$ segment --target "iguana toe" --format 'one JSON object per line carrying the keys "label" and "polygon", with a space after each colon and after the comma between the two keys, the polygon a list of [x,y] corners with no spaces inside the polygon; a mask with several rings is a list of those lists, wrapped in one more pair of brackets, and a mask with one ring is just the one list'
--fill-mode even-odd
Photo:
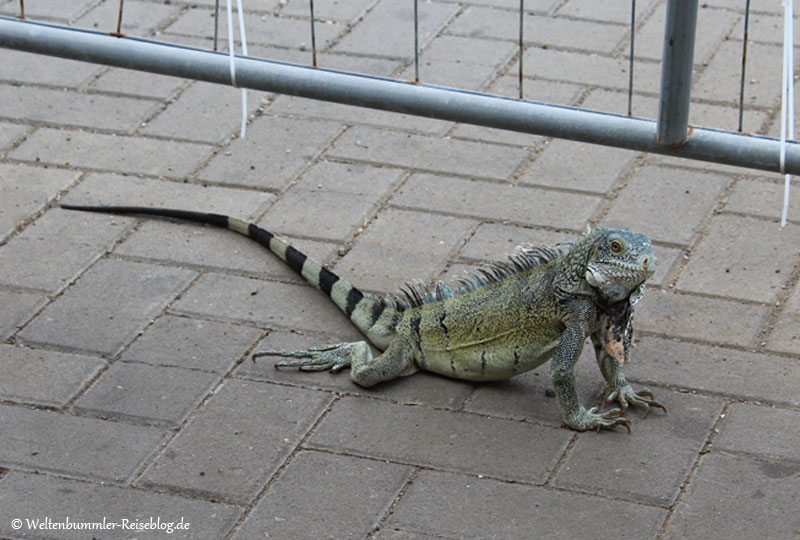
{"label": "iguana toe", "polygon": [[594,407],[588,410],[584,410],[573,418],[564,420],[567,426],[579,431],[596,430],[598,432],[603,429],[613,429],[619,426],[624,426],[630,434],[630,421],[623,417],[621,409],[613,409],[604,413],[598,413],[598,408]]}
{"label": "iguana toe", "polygon": [[338,372],[351,366],[354,355],[363,354],[363,350],[366,345],[360,342],[356,343],[343,343],[321,347],[317,347],[301,351],[270,350],[257,352],[252,355],[253,359],[265,356],[276,356],[294,358],[296,360],[283,360],[275,363],[275,368],[289,367],[296,368],[302,371],[320,371],[329,370],[333,372]]}
{"label": "iguana toe", "polygon": [[612,401],[618,401],[624,413],[630,405],[644,410],[644,418],[648,415],[651,407],[659,408],[666,413],[667,411],[666,407],[654,399],[653,393],[647,389],[638,392],[634,391],[630,385],[626,385],[609,393],[605,400],[606,404]]}

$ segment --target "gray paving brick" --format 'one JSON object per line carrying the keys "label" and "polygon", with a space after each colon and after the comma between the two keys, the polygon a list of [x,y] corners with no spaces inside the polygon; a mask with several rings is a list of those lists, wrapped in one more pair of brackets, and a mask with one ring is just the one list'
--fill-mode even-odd
{"label": "gray paving brick", "polygon": [[704,458],[694,480],[690,485],[685,499],[678,507],[665,537],[671,540],[690,537],[701,538],[756,538],[795,539],[800,531],[800,517],[796,511],[797,503],[800,498],[800,467],[794,464],[779,464],[720,454],[712,453]]}
{"label": "gray paving brick", "polygon": [[790,296],[776,323],[768,342],[769,349],[797,354],[800,350],[800,288],[795,288],[795,292]]}
{"label": "gray paving brick", "polygon": [[110,369],[103,374],[74,406],[76,412],[93,414],[103,417],[115,418],[171,427],[178,427],[220,380],[219,375],[174,367],[152,366],[139,363],[116,362]]}
{"label": "gray paving brick", "polygon": [[[225,152],[218,154],[199,174],[200,179],[224,183],[266,188],[283,189],[327,146],[340,130],[339,124],[314,120],[288,119],[266,116],[262,116],[253,121],[248,128],[248,136],[244,139],[235,139]],[[272,141],[265,145],[263,141]]]}
{"label": "gray paving brick", "polygon": [[[321,19],[330,19],[347,22],[353,22],[362,15],[374,4],[374,0],[351,0],[347,2],[334,1],[324,1],[314,5],[315,16]],[[285,14],[303,17],[309,17],[309,6],[302,2],[293,1],[283,6],[281,10],[281,14]]]}
{"label": "gray paving brick", "polygon": [[[580,230],[592,216],[600,201],[598,197],[531,188],[430,175],[414,175],[391,201],[397,205],[460,214],[471,217],[516,221],[522,223]],[[563,208],[570,208],[571,212],[565,213]]]}
{"label": "gray paving brick", "polygon": [[348,240],[351,234],[364,227],[366,218],[374,211],[383,197],[401,180],[402,172],[393,169],[359,165],[320,162],[312,168],[274,204],[258,224],[272,231],[322,238],[342,242]]}
{"label": "gray paving brick", "polygon": [[796,410],[778,409],[768,406],[737,403],[731,408],[714,445],[715,450],[749,454],[766,459],[800,461],[800,450],[797,446],[795,436],[800,414]]}
{"label": "gray paving brick", "polygon": [[47,299],[43,294],[4,290],[0,289],[0,305],[3,309],[0,313],[0,340],[5,340],[16,331],[16,328],[34,315],[36,311],[46,303]]}
{"label": "gray paving brick", "polygon": [[120,423],[16,406],[0,405],[0,426],[4,435],[0,443],[0,461],[3,467],[36,471],[48,471],[74,476],[121,482],[129,478],[145,459],[153,453],[165,438],[166,432],[160,429]]}
{"label": "gray paving brick", "polygon": [[[571,435],[568,431],[508,420],[490,419],[482,416],[400,405],[365,398],[347,397],[337,403],[306,444],[310,447],[454,471],[458,471],[529,482],[543,482],[556,463]],[[469,453],[458,452],[457,448],[471,448]],[[426,441],[424,445],[417,444],[418,439]],[[408,433],[414,433],[414,437],[409,440]]]}
{"label": "gray paving brick", "polygon": [[331,401],[331,396],[323,393],[248,381],[228,380],[197,416],[196,415],[148,469],[138,483],[142,486],[170,487],[246,504],[252,500]]}
{"label": "gray paving brick", "polygon": [[[630,20],[630,6],[627,2],[620,0],[609,2],[598,3],[591,0],[569,0],[566,4],[562,5],[558,11],[558,15],[567,15],[572,17],[613,22],[624,24],[629,24]],[[638,2],[636,8],[637,20],[642,18],[649,12],[648,8],[654,4],[656,0],[648,0],[639,4]]]}
{"label": "gray paving brick", "polygon": [[158,320],[123,353],[121,360],[161,366],[174,366],[188,369],[208,371],[222,375],[226,374],[263,333],[261,330],[245,326],[167,315]]}
{"label": "gray paving brick", "polygon": [[632,379],[656,384],[724,395],[736,398],[765,401],[793,406],[800,406],[800,398],[797,394],[795,380],[800,374],[800,367],[795,360],[775,355],[745,352],[731,349],[658,338],[648,336],[640,339],[632,363],[626,367],[626,374]]}
{"label": "gray paving brick", "polygon": [[3,184],[3,196],[0,200],[0,238],[13,231],[18,223],[22,222],[25,218],[42,209],[47,201],[56,193],[65,188],[78,179],[79,173],[73,171],[0,163],[0,178]]}
{"label": "gray paving brick", "polygon": [[607,192],[637,154],[629,151],[563,140],[552,140],[521,177],[520,183],[526,185],[540,185],[568,189],[601,193]]}
{"label": "gray paving brick", "polygon": [[103,68],[93,64],[47,56],[41,56],[30,53],[4,49],[3,54],[4,61],[0,65],[0,80],[14,81],[23,83],[44,84],[62,88],[77,88],[89,80]]}
{"label": "gray paving brick", "polygon": [[339,274],[363,289],[395,293],[406,282],[416,279],[429,280],[443,267],[449,255],[468,235],[475,225],[474,220],[396,209],[390,209],[380,214],[355,245],[339,262],[335,270]]}
{"label": "gray paving brick", "polygon": [[[333,48],[333,51],[404,58],[414,57],[413,6],[385,0],[377,4],[362,21]],[[419,9],[419,47],[424,47],[458,10],[457,4],[439,3],[427,3]]]}
{"label": "gray paving brick", "polygon": [[156,110],[154,102],[118,96],[114,97],[45,88],[8,86],[0,85],[0,116],[29,123],[42,123],[76,127],[82,127],[129,132],[135,128],[147,115]]}
{"label": "gray paving brick", "polygon": [[167,99],[174,95],[181,87],[187,85],[189,81],[174,77],[118,68],[112,68],[89,84],[90,88],[100,91],[124,95],[130,95],[153,99]]}
{"label": "gray paving brick", "polygon": [[386,511],[410,475],[412,468],[369,460],[312,452],[301,452],[292,461],[255,507],[233,538],[361,538],[371,531],[380,515]]}
{"label": "gray paving brick", "polygon": [[507,179],[526,158],[527,152],[523,149],[482,145],[469,141],[436,138],[358,126],[350,129],[335,143],[328,153],[333,156],[401,167],[500,179]]}
{"label": "gray paving brick", "polygon": [[[757,43],[752,43],[748,45],[747,58],[747,83],[745,89],[745,103],[753,104],[772,105],[780,95],[782,47]],[[732,40],[723,42],[698,81],[694,84],[693,95],[700,98],[738,103],[741,73],[729,67],[737,62],[741,65],[742,42]]]}
{"label": "gray paving brick", "polygon": [[172,311],[176,313],[234,322],[245,322],[300,331],[305,330],[340,332],[352,331],[352,325],[346,317],[324,294],[309,286],[274,282],[212,273],[203,276],[173,305]]}
{"label": "gray paving brick", "polygon": [[660,334],[747,347],[758,334],[760,327],[768,313],[768,308],[726,300],[705,298],[654,290],[647,293],[643,302],[636,309],[636,325],[638,329]]}
{"label": "gray paving brick", "polygon": [[[221,143],[233,134],[239,135],[241,123],[241,89],[202,82],[195,82],[139,131],[143,134],[213,143]],[[248,115],[252,115],[260,105],[260,93],[248,91],[247,105]]]}
{"label": "gray paving brick", "polygon": [[[110,170],[126,173],[156,175],[182,178],[188,175],[211,151],[211,147],[194,143],[189,143],[76,131],[65,131],[48,128],[43,128],[38,130],[10,154],[12,158],[58,165],[66,165],[80,168]],[[151,158],[159,155],[158,159]]]}
{"label": "gray paving brick", "polygon": [[[81,0],[64,4],[59,3],[54,5],[46,0],[30,0],[24,4],[26,18],[45,18],[49,20],[58,20],[64,22],[68,22],[73,20],[91,8],[94,0]],[[20,7],[18,2],[10,1],[0,7],[0,12],[15,16],[20,14]]]}
{"label": "gray paving brick", "polygon": [[[322,389],[393,400],[405,403],[415,403],[450,409],[458,408],[469,396],[473,390],[473,385],[467,382],[421,373],[387,382],[371,388],[364,388],[353,383],[347,371],[337,374],[304,372],[289,368],[279,370],[274,368],[274,364],[283,358],[275,357],[263,357],[255,362],[245,361],[236,369],[236,376],[278,383],[296,385],[314,389]],[[362,341],[364,337],[355,332],[342,336],[330,336],[281,330],[273,330],[254,350],[306,350],[312,347],[348,341]],[[376,357],[380,351],[374,350]]]}
{"label": "gray paving brick", "polygon": [[[668,415],[655,410],[645,419],[631,408],[626,415],[632,422],[633,437],[593,437],[591,433],[581,434],[561,466],[554,480],[555,486],[603,494],[616,498],[629,499],[665,506],[672,504],[679,492],[684,479],[688,474],[720,414],[723,404],[721,400],[681,393],[659,390],[656,397],[670,410]],[[598,461],[597,455],[606,456],[601,466]]]}
{"label": "gray paving brick", "polygon": [[0,399],[16,402],[59,407],[66,405],[106,364],[100,358],[18,347],[0,344],[0,365],[5,376],[0,380]]}
{"label": "gray paving brick", "polygon": [[[784,187],[782,182],[776,183],[767,178],[756,180],[742,179],[738,181],[726,202],[723,210],[761,216],[768,218],[776,219],[780,216],[783,205],[783,193]],[[791,186],[790,192],[791,196],[789,214],[790,219],[800,214],[800,186]]]}
{"label": "gray paving brick", "polygon": [[[631,539],[654,538],[664,518],[664,511],[657,508],[532,486],[510,484],[497,481],[434,471],[422,471],[401,500],[387,522],[387,526],[405,531],[457,538],[473,537],[484,538],[542,538],[565,539],[585,538],[608,539]],[[465,508],[479,509],[465,512]]]}
{"label": "gray paving brick", "polygon": [[[273,199],[270,194],[219,187],[170,182],[111,174],[91,174],[70,192],[62,201],[73,204],[127,205],[175,208],[217,213],[239,217],[245,219],[255,214]],[[192,229],[196,231],[203,228],[196,225]]]}
{"label": "gray paving brick", "polygon": [[[221,538],[232,528],[242,511],[235,506],[128,488],[94,484],[49,476],[12,472],[0,481],[0,535],[11,538],[53,538],[53,531],[40,530],[34,531],[27,527],[26,519],[43,521],[47,516],[52,522],[91,523],[120,523],[114,530],[94,530],[88,537],[107,539],[154,538]],[[57,537],[68,540],[87,538],[87,530],[57,530]],[[137,520],[143,526],[149,525],[151,519],[163,526],[172,523],[172,534],[165,528],[159,531],[135,529]],[[23,526],[19,531],[10,527],[12,519],[23,519]],[[187,525],[186,529],[178,530],[176,525],[182,522]],[[127,525],[122,525],[122,520],[127,520]]]}
{"label": "gray paving brick", "polygon": [[560,242],[573,241],[577,239],[578,235],[574,234],[544,230],[532,229],[495,223],[486,223],[481,225],[475,234],[460,252],[461,257],[474,260],[488,261],[503,260],[506,255],[514,252],[517,246],[530,243],[537,245],[554,245]]}
{"label": "gray paving brick", "polygon": [[655,240],[684,244],[690,243],[695,232],[711,212],[718,198],[731,179],[722,176],[689,171],[652,167],[644,167],[635,173],[633,179],[621,193],[604,220],[606,224],[648,234]]}
{"label": "gray paving brick", "polygon": [[[146,36],[151,34],[160,26],[166,23],[180,11],[180,6],[172,4],[154,4],[149,2],[131,1],[124,7],[124,14],[121,31],[127,35],[140,36]],[[119,14],[119,6],[104,2],[96,6],[75,21],[74,25],[80,27],[116,31],[116,26]]]}
{"label": "gray paving brick", "polygon": [[[682,290],[764,302],[775,302],[782,293],[782,285],[788,280],[792,267],[798,263],[797,251],[786,247],[800,245],[800,227],[790,224],[782,229],[775,223],[752,218],[733,216],[717,216],[712,223],[711,229],[692,253],[690,260],[677,285]],[[731,252],[741,245],[748,246],[735,257],[731,257]]]}
{"label": "gray paving brick", "polygon": [[[84,274],[67,292],[45,308],[19,335],[23,341],[30,343],[42,343],[111,356],[115,354],[126,344],[189,283],[196,274],[186,270],[140,263],[111,260],[101,260]],[[102,328],[103,332],[96,332],[96,328]]]}
{"label": "gray paving brick", "polygon": [[133,222],[133,219],[57,210],[53,210],[46,213],[0,249],[0,283],[48,292],[55,292],[61,289],[103,253],[109,245],[121,236]]}
{"label": "gray paving brick", "polygon": [[2,153],[3,149],[22,137],[29,128],[23,125],[5,122],[0,122],[0,154]]}
{"label": "gray paving brick", "polygon": [[[524,20],[524,34],[526,43],[576,49],[583,49],[611,53],[629,32],[624,26],[563,18],[539,16],[528,14]],[[475,38],[492,38],[517,43],[519,38],[519,10],[497,9],[470,5],[448,28],[448,32]]]}

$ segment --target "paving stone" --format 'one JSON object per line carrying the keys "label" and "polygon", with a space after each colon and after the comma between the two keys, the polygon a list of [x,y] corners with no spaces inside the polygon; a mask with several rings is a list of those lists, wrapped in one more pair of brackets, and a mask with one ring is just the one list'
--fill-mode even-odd
{"label": "paving stone", "polygon": [[44,309],[19,335],[26,343],[41,343],[64,347],[71,350],[88,351],[109,356],[115,355],[194,278],[195,273],[186,270],[133,262],[124,262],[108,259],[99,261],[91,268],[67,291]]}
{"label": "paving stone", "polygon": [[[628,29],[623,26],[555,17],[538,16],[528,12],[524,19],[524,27],[523,31],[526,43],[574,49],[583,49],[611,53],[628,34]],[[470,6],[448,27],[447,32],[474,38],[490,38],[510,41],[516,44],[519,39],[519,10],[505,10],[474,6]]]}
{"label": "paving stone", "polygon": [[[404,495],[387,522],[387,528],[454,538],[542,538],[565,539],[585,538],[606,539],[632,539],[655,538],[665,514],[662,509],[575,493],[446,473],[423,470]],[[478,511],[464,511],[465,508],[478,508]]]}
{"label": "paving stone", "polygon": [[[375,6],[358,25],[345,36],[332,50],[340,52],[406,58],[414,57],[414,19],[413,6],[389,1],[382,1]],[[427,3],[418,10],[419,47],[423,48],[445,25],[457,12],[459,8],[457,4],[437,3]]]}
{"label": "paving stone", "polygon": [[[315,17],[318,17],[321,22],[324,19],[329,19],[346,22],[354,22],[370,8],[374,4],[373,0],[351,0],[347,2],[341,2],[337,0],[324,0],[318,3],[315,1],[314,8]],[[283,6],[281,10],[281,14],[285,14],[303,17],[309,17],[309,6],[305,2],[293,1]]]}
{"label": "paving stone", "polygon": [[800,288],[796,288],[794,293],[790,297],[781,313],[769,338],[768,343],[768,348],[772,350],[780,351],[797,354],[800,353]]}
{"label": "paving stone", "polygon": [[[72,204],[145,206],[203,211],[235,216],[244,219],[256,214],[273,199],[273,195],[245,190],[236,190],[224,187],[208,186],[164,181],[111,174],[90,174],[62,200]],[[197,225],[193,225],[194,230],[202,229]]]}
{"label": "paving stone", "polygon": [[0,344],[0,363],[4,376],[0,381],[0,399],[16,402],[58,407],[66,405],[106,364],[100,358],[18,347]]}
{"label": "paving stone", "polygon": [[43,209],[45,204],[59,191],[67,187],[79,178],[79,173],[72,171],[12,164],[0,164],[0,177],[3,183],[3,196],[0,200],[0,238],[14,231],[17,225],[27,217]]}
{"label": "paving stone", "polygon": [[[739,98],[741,70],[731,69],[731,65],[741,65],[742,42],[732,40],[723,42],[698,81],[694,84],[693,95],[698,98],[738,103]],[[772,105],[780,95],[782,47],[757,43],[749,43],[747,54],[747,83],[745,87],[745,104],[753,104]]]}
{"label": "paving stone", "polygon": [[[340,130],[340,126],[336,123],[313,120],[291,119],[263,116],[254,120],[248,127],[248,136],[244,139],[236,139],[229,145],[228,150],[217,155],[199,173],[199,178],[223,183],[250,186],[262,189],[272,188],[282,190],[330,143]],[[265,145],[262,141],[273,141]]]}
{"label": "paving stone", "polygon": [[[152,538],[159,537],[192,539],[197,538],[222,538],[233,526],[242,512],[240,508],[230,505],[186,498],[179,496],[106,485],[100,485],[50,476],[12,472],[0,481],[0,535],[11,538],[51,537],[52,532],[40,529],[35,531],[28,527],[26,519],[43,521],[48,517],[53,524],[69,522],[74,525],[83,523],[118,524],[114,529],[97,529],[89,537],[108,539]],[[57,537],[67,540],[88,538],[86,529],[58,530]],[[10,526],[13,519],[23,519],[23,527],[16,531]],[[147,529],[151,521],[163,528],[157,533]],[[177,529],[180,523],[185,524],[186,529]],[[173,529],[169,532],[168,523]]]}
{"label": "paving stone", "polygon": [[669,409],[669,415],[654,409],[645,420],[642,414],[631,407],[626,415],[632,422],[632,436],[606,437],[590,433],[581,434],[559,469],[554,481],[555,486],[667,507],[673,503],[722,410],[723,404],[721,400],[688,394],[659,390],[655,397]]}
{"label": "paving stone", "polygon": [[[553,392],[553,387],[548,376],[549,362],[530,372],[521,374],[503,381],[480,384],[465,406],[465,410],[488,416],[545,423],[558,428],[563,424],[563,418]],[[582,353],[575,370],[579,401],[586,407],[598,405],[597,400],[605,383],[597,365],[592,344],[586,341]]]}
{"label": "paving stone", "polygon": [[[50,2],[46,0],[29,0],[24,5],[24,9],[26,18],[44,18],[48,20],[59,20],[65,22],[70,22],[92,7],[93,0],[81,0],[64,4],[58,3],[54,5]],[[20,7],[19,3],[12,0],[0,7],[0,12],[15,16],[19,16],[20,12]]]}
{"label": "paving stone", "polygon": [[624,150],[562,140],[552,140],[521,177],[520,183],[524,185],[538,185],[602,193],[608,192],[621,174],[629,165],[636,153]]}
{"label": "paving stone", "polygon": [[[630,5],[623,0],[618,0],[610,2],[605,2],[601,4],[588,0],[569,0],[566,4],[562,5],[558,11],[558,15],[565,15],[585,19],[598,20],[626,24],[630,24]],[[643,18],[648,12],[655,0],[648,0],[636,6],[637,21]]]}
{"label": "paving stone", "polygon": [[381,291],[393,294],[405,283],[415,279],[428,280],[443,268],[449,255],[469,234],[476,224],[473,220],[397,209],[389,209],[378,216],[360,237],[356,245],[337,264],[335,272],[361,288],[373,291]]}
{"label": "paving stone", "polygon": [[28,161],[34,161],[62,166],[71,166],[79,168],[113,170],[117,172],[152,175],[159,175],[182,178],[189,175],[196,167],[211,151],[211,147],[194,143],[190,143],[75,131],[65,131],[48,128],[43,128],[38,130],[9,155],[13,158]]}
{"label": "paving stone", "polygon": [[[420,406],[405,406],[364,398],[346,397],[337,403],[306,444],[308,447],[453,471],[458,471],[528,482],[543,482],[556,463],[571,435],[568,431],[513,421],[431,409]],[[471,448],[469,453],[458,452],[458,448]],[[414,437],[409,440],[408,433],[414,433]],[[417,444],[424,439],[425,445]]]}
{"label": "paving stone", "polygon": [[73,407],[76,412],[93,414],[103,417],[115,418],[171,427],[178,427],[220,380],[219,375],[174,367],[152,366],[139,363],[115,362]]}
{"label": "paving stone", "polygon": [[768,308],[726,300],[706,298],[655,290],[647,293],[644,300],[636,309],[636,328],[646,331],[666,335],[748,347],[758,334],[759,330],[769,311]]}
{"label": "paving stone", "polygon": [[138,96],[146,98],[166,100],[173,96],[180,88],[189,84],[187,80],[174,77],[118,68],[111,68],[98,78],[89,84],[90,88],[97,90],[116,94]]}
{"label": "paving stone", "polygon": [[781,464],[713,453],[704,458],[694,480],[689,486],[686,497],[678,507],[665,537],[671,540],[683,538],[754,538],[795,539],[800,531],[800,517],[796,511],[800,500],[800,468],[795,464]]}
{"label": "paving stone", "polygon": [[98,65],[54,57],[37,55],[32,53],[3,49],[3,61],[0,65],[0,80],[11,81],[19,83],[42,84],[50,85],[60,88],[77,88],[94,77],[102,68]]}
{"label": "paving stone", "polygon": [[17,327],[21,325],[36,313],[37,310],[44,305],[47,299],[44,295],[37,293],[19,292],[0,289],[0,306],[4,307],[0,313],[0,341],[5,340],[15,332]]}
{"label": "paving stone", "polygon": [[[583,228],[587,220],[591,218],[600,201],[597,197],[547,190],[534,189],[505,184],[499,184],[429,175],[415,175],[409,180],[392,200],[393,204],[437,211],[452,212],[471,217],[516,221],[532,225],[541,225],[579,230]],[[571,212],[565,213],[563,208],[570,208]]]}
{"label": "paving stone", "polygon": [[123,354],[120,359],[127,362],[139,362],[151,365],[180,367],[188,369],[206,371],[224,375],[242,358],[244,354],[259,338],[264,333],[260,330],[245,326],[168,315],[161,318],[145,331]]}
{"label": "paving stone", "polygon": [[[189,223],[169,222],[154,220],[144,222],[114,250],[116,254],[197,267],[217,271],[230,271],[260,277],[267,276],[284,281],[306,282],[302,278],[265,248],[253,240],[226,229]],[[301,239],[287,239],[300,250],[315,259],[324,262],[337,253],[338,245]]]}
{"label": "paving stone", "polygon": [[[479,90],[492,80],[497,73],[502,70],[516,52],[518,46],[512,42],[500,43],[494,40],[482,40],[459,36],[440,36],[431,41],[419,58],[419,73],[420,81],[426,84],[433,84],[475,90]],[[415,80],[415,68],[409,65],[402,76],[407,80]]]}
{"label": "paving stone", "polygon": [[633,361],[626,368],[626,373],[631,379],[660,385],[714,393],[740,399],[766,401],[797,407],[800,403],[795,382],[800,374],[800,367],[795,360],[775,355],[745,352],[727,348],[689,343],[646,336],[639,340]]}
{"label": "paving stone", "polygon": [[0,283],[48,292],[57,292],[78,275],[124,233],[133,222],[130,218],[121,218],[114,216],[63,211],[59,210],[48,211],[0,249]]}
{"label": "paving stone", "polygon": [[0,155],[4,148],[11,144],[24,135],[29,128],[26,126],[18,124],[4,122],[0,122]]}
{"label": "paving stone", "polygon": [[138,483],[142,487],[167,487],[245,504],[252,500],[278,468],[332,400],[328,394],[248,381],[228,380],[205,406],[171,442],[165,450],[148,469]]}
{"label": "paving stone", "polygon": [[0,426],[4,435],[0,442],[0,462],[2,467],[35,471],[48,471],[60,474],[118,482],[126,481],[145,460],[158,448],[165,438],[166,432],[160,429],[75,416],[49,411],[30,409],[18,406],[0,405]]}
{"label": "paving stone", "polygon": [[[790,224],[782,229],[772,222],[752,218],[722,215],[715,218],[710,229],[693,252],[686,268],[678,281],[678,287],[682,290],[762,302],[774,303],[782,292],[782,286],[789,278],[789,274],[798,261],[798,251],[786,247],[800,245],[800,227]],[[744,249],[736,249],[740,246],[748,246]],[[737,255],[730,257],[734,249]]]}
{"label": "paving stone", "polygon": [[[734,404],[721,428],[719,437],[714,444],[714,450],[749,454],[760,458],[800,462],[800,450],[797,445],[795,436],[800,414],[796,410],[778,409],[768,406],[738,403]],[[764,396],[771,401],[770,396]]]}
{"label": "paving stone", "polygon": [[[765,177],[764,181],[744,179],[738,180],[726,203],[723,210],[760,216],[768,218],[777,219],[781,214],[783,203],[783,182],[776,183]],[[800,186],[791,186],[790,193],[791,197],[790,201],[789,218],[800,215]]]}
{"label": "paving stone", "polygon": [[366,219],[374,212],[381,200],[403,176],[399,170],[360,165],[320,162],[314,166],[274,204],[258,224],[272,231],[322,238],[340,242],[346,242],[352,234],[365,226]]}
{"label": "paving stone", "polygon": [[462,140],[436,138],[407,133],[401,133],[359,126],[348,130],[333,146],[328,153],[332,156],[394,166],[468,175],[474,177],[505,179],[510,177],[527,156],[527,152],[523,149],[498,146],[489,146]]}
{"label": "paving stone", "polygon": [[315,452],[301,452],[291,462],[250,513],[247,519],[232,538],[362,538],[375,527],[376,517],[386,512],[411,474],[412,468],[387,463]]}
{"label": "paving stone", "polygon": [[625,228],[637,232],[649,234],[652,239],[680,244],[689,244],[692,240],[695,232],[711,212],[718,198],[730,180],[724,176],[690,171],[652,167],[644,167],[636,172],[627,187],[622,191],[604,220],[609,226]]}
{"label": "paving stone", "polygon": [[487,261],[503,260],[506,255],[514,252],[516,247],[525,244],[529,244],[553,246],[560,242],[575,241],[579,236],[573,233],[557,232],[493,223],[482,224],[474,235],[461,251],[460,256],[467,259]]}
{"label": "paving stone", "polygon": [[[456,409],[473,393],[473,385],[465,381],[460,381],[425,373],[420,373],[379,384],[370,388],[363,388],[351,381],[348,370],[338,374],[306,372],[290,368],[275,369],[274,364],[283,358],[274,356],[260,358],[256,362],[243,361],[236,371],[236,376],[252,379],[300,386],[312,389],[321,389],[392,400],[404,403],[424,404],[441,408]],[[344,342],[363,341],[364,337],[354,332],[348,335],[338,336],[321,335],[305,332],[274,330],[253,350],[307,350],[312,347]],[[376,357],[381,352],[374,349],[373,353]]]}
{"label": "paving stone", "polygon": [[[234,133],[238,135],[241,125],[241,89],[202,82],[195,82],[140,130],[142,134],[212,143],[221,143]],[[260,105],[260,93],[248,91],[247,107],[248,115],[252,115]]]}
{"label": "paving stone", "polygon": [[341,332],[352,331],[352,323],[324,294],[313,288],[305,285],[289,284],[211,273],[200,278],[170,309],[174,313],[233,322],[242,322],[301,331],[306,330]]}
{"label": "paving stone", "polygon": [[[130,1],[124,8],[124,16],[122,22],[121,31],[127,35],[140,36],[152,35],[161,25],[166,23],[180,11],[180,6],[168,4],[154,4],[147,2]],[[87,13],[75,21],[74,25],[79,27],[99,29],[105,29],[109,31],[116,31],[116,25],[119,14],[119,6],[112,3],[103,2],[93,8]]]}

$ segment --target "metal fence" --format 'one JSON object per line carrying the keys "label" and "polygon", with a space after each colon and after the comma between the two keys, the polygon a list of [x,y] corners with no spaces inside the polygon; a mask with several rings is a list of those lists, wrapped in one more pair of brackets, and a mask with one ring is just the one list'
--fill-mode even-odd
{"label": "metal fence", "polygon": [[[155,73],[163,74],[246,88],[515,131],[776,172],[800,174],[800,145],[792,141],[782,145],[778,139],[741,132],[741,106],[739,132],[688,126],[688,117],[691,94],[694,42],[698,8],[698,0],[667,0],[658,119],[647,119],[512,98],[418,83],[418,55],[415,59],[417,81],[404,81],[316,67],[316,51],[314,32],[313,0],[309,0],[313,60],[311,67],[240,55],[235,55],[124,35],[120,31],[123,4],[121,0],[117,32],[101,32],[25,20],[22,12],[19,18],[0,17],[0,47]],[[524,46],[522,18],[525,0],[520,0],[520,48]],[[415,47],[416,52],[417,0],[413,2]],[[635,21],[635,0],[631,0],[631,22]],[[520,85],[522,80],[522,58],[520,54]],[[632,71],[628,91],[632,94]],[[782,168],[782,150],[786,156]],[[747,42],[745,25],[745,52]]]}

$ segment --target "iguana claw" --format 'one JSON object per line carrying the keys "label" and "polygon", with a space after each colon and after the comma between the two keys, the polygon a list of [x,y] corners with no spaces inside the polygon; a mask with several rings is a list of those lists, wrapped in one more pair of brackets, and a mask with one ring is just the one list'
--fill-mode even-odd
{"label": "iguana claw", "polygon": [[612,391],[608,395],[605,400],[606,405],[610,402],[615,400],[619,402],[623,413],[627,410],[630,405],[643,409],[645,419],[649,412],[651,407],[659,408],[666,413],[667,411],[666,407],[654,399],[653,393],[647,389],[637,392],[629,385],[624,386]]}
{"label": "iguana claw", "polygon": [[284,360],[276,363],[274,368],[289,367],[298,368],[302,371],[320,371],[329,370],[333,372],[338,372],[350,366],[352,361],[353,354],[360,352],[354,349],[364,348],[357,343],[342,343],[321,347],[316,347],[301,351],[270,350],[257,352],[252,355],[253,359],[265,356],[277,356],[294,358],[298,360]]}
{"label": "iguana claw", "polygon": [[623,417],[621,409],[615,409],[602,413],[598,413],[598,408],[594,407],[588,410],[583,410],[578,414],[576,418],[572,418],[565,422],[565,425],[579,431],[595,430],[599,432],[602,429],[613,429],[618,426],[622,426],[626,428],[629,434],[631,432],[630,425],[630,421]]}

